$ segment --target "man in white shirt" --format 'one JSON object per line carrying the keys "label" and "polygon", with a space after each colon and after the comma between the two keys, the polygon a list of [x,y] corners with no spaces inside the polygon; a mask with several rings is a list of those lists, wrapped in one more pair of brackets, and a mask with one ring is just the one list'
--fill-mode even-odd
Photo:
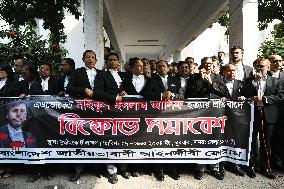
{"label": "man in white shirt", "polygon": [[270,72],[272,77],[275,77],[279,79],[281,74],[280,69],[281,71],[282,65],[282,60],[281,56],[277,55],[272,55],[269,57],[270,65]]}
{"label": "man in white shirt", "polygon": [[[106,79],[111,87],[112,86],[113,89],[111,93],[110,91],[110,95],[112,93],[118,96],[119,97],[124,96],[127,94],[126,93],[123,89],[122,81],[123,81],[126,74],[119,71],[118,70],[118,69],[120,65],[119,60],[119,56],[116,52],[111,52],[105,56],[105,62],[107,66],[105,66],[109,69],[107,70],[104,78],[105,81],[100,81],[102,82],[106,82]],[[106,165],[108,174],[109,181],[113,184],[114,184],[118,182],[117,171],[118,170],[116,165],[114,164],[108,164]],[[130,173],[127,170],[127,164],[119,164],[120,169],[121,167],[122,176],[127,179],[131,178],[130,177]],[[103,88],[102,89],[102,90],[107,91],[107,89]]]}
{"label": "man in white shirt", "polygon": [[179,79],[180,84],[181,88],[181,92],[184,94],[186,90],[187,82],[188,79],[190,75],[190,71],[189,64],[184,61],[180,61],[178,64],[178,72],[177,76]]}
{"label": "man in white shirt", "polygon": [[14,72],[14,79],[15,81],[19,81],[24,80],[23,76],[21,72],[24,66],[28,64],[28,61],[25,59],[17,59],[14,64],[14,68],[13,66]]}
{"label": "man in white shirt", "polygon": [[159,60],[157,63],[157,74],[153,75],[149,84],[145,92],[146,98],[148,100],[167,100],[176,99],[179,94],[181,90],[179,79],[178,77],[168,75],[169,67],[168,63],[163,60]]}
{"label": "man in white shirt", "polygon": [[243,86],[243,82],[239,80],[236,80],[235,77],[236,69],[234,64],[230,63],[226,65],[225,64],[224,71],[224,75],[225,77],[224,82],[226,87],[227,93],[228,93],[226,98],[229,100],[245,100],[245,97],[243,96],[241,96],[241,90]]}
{"label": "man in white shirt", "polygon": [[253,68],[249,66],[245,65],[244,66],[243,59],[243,55],[244,51],[241,47],[235,46],[233,47],[232,47],[230,51],[231,55],[231,63],[233,63],[236,67],[236,79],[242,81],[249,77],[253,74]]}
{"label": "man in white shirt", "polygon": [[154,60],[150,60],[149,63],[151,70],[152,73],[156,73],[156,61]]}
{"label": "man in white shirt", "polygon": [[[241,101],[247,99],[243,96],[241,96],[241,91],[243,86],[243,82],[235,79],[235,74],[236,72],[235,65],[231,63],[224,65],[224,73],[225,79],[224,77],[225,89],[227,94],[226,99],[228,100],[232,100],[236,101],[237,100]],[[245,176],[245,174],[237,164],[229,162],[221,162],[219,165],[220,172],[224,175],[225,172],[224,167],[229,171],[239,176]]]}
{"label": "man in white shirt", "polygon": [[277,178],[271,167],[270,150],[271,138],[275,124],[276,125],[278,118],[278,105],[280,101],[283,96],[283,81],[277,80],[279,79],[275,77],[271,77],[268,73],[269,65],[270,64],[269,60],[263,57],[259,57],[254,63],[256,74],[247,79],[245,84],[243,88],[243,94],[248,98],[250,98],[255,101],[255,106],[253,131],[252,136],[250,164],[246,169],[247,174],[252,178],[257,177],[254,171],[254,167],[256,163],[257,147],[257,137],[259,133],[260,146],[259,148],[261,173],[268,178],[273,179]]}
{"label": "man in white shirt", "polygon": [[66,88],[69,82],[69,79],[71,75],[75,68],[75,61],[73,59],[69,58],[63,58],[61,62],[59,68],[62,73],[62,77],[61,75],[58,80],[59,87],[58,91],[59,90],[58,96],[64,96],[66,92]]}
{"label": "man in white shirt", "polygon": [[[71,75],[69,79],[68,86],[67,84],[66,90],[69,95],[78,98],[93,98],[94,96],[94,83],[97,75],[99,74],[103,74],[103,71],[97,70],[95,69],[96,61],[96,55],[94,51],[90,50],[86,50],[83,54],[83,55],[82,59],[85,64],[85,67],[82,67],[74,70]],[[74,182],[78,180],[83,172],[84,168],[84,164],[75,164],[75,169],[71,177],[69,178],[71,182]]]}
{"label": "man in white shirt", "polygon": [[42,63],[39,68],[40,80],[35,82],[31,84],[30,89],[30,95],[57,95],[58,93],[58,86],[57,81],[53,78],[52,77],[52,65],[48,63]]}
{"label": "man in white shirt", "polygon": [[135,57],[134,58],[130,58],[129,61],[130,68],[132,69],[132,74],[125,78],[123,82],[124,90],[128,95],[139,95],[143,97],[145,96],[146,86],[150,80],[150,78],[143,75],[143,64],[141,60],[139,58]]}
{"label": "man in white shirt", "polygon": [[[86,50],[83,54],[83,58],[82,59],[85,64],[85,67],[79,68],[73,71],[69,79],[69,82],[67,86],[67,93],[72,96],[82,98],[94,98],[100,100],[106,100],[110,102],[118,101],[122,101],[122,96],[118,95],[116,90],[114,86],[116,83],[112,85],[108,78],[109,74],[107,74],[103,71],[95,69],[96,61],[96,55],[94,51],[90,50]],[[75,164],[75,170],[74,174],[70,177],[70,181],[74,182],[79,179],[84,169],[84,164]],[[113,177],[111,181],[113,183],[117,182],[117,178]]]}
{"label": "man in white shirt", "polygon": [[[145,98],[145,94],[147,89],[148,83],[150,82],[150,78],[144,75],[143,74],[143,64],[140,58],[135,57],[129,59],[129,64],[132,74],[128,74],[125,78],[122,83],[124,92],[128,95],[136,96],[138,98]],[[129,168],[127,168],[125,164],[124,164],[122,168],[122,176],[125,178],[129,178],[129,174],[127,177],[127,172],[125,172],[126,168],[131,171],[131,176],[136,177],[140,176],[139,175],[139,165],[135,164],[131,164]]]}
{"label": "man in white shirt", "polygon": [[122,88],[123,90],[122,82],[127,75],[127,73],[125,72],[120,72],[119,69],[120,64],[119,59],[119,55],[117,53],[113,52],[112,52],[105,56],[105,61],[108,66],[108,70],[107,70],[111,75],[112,77],[109,78],[113,84],[114,85],[116,86],[117,92],[117,93],[121,93],[121,94],[122,96],[126,94],[124,92],[122,95]]}
{"label": "man in white shirt", "polygon": [[85,66],[74,70],[69,79],[68,86],[67,84],[66,90],[69,95],[76,97],[93,98],[94,96],[94,84],[96,77],[98,73],[102,74],[103,72],[104,71],[97,70],[95,67],[97,61],[95,52],[91,50],[87,50],[83,53],[83,57],[82,59],[85,64]]}
{"label": "man in white shirt", "polygon": [[[272,138],[273,138],[271,148],[271,159],[273,168],[282,171],[284,170],[284,160],[283,155],[282,155],[284,151],[283,148],[283,126],[282,128],[283,119],[280,118],[274,129],[273,135]],[[280,70],[282,70],[282,57],[278,55],[272,55],[269,57],[270,65],[270,69],[271,77],[273,77],[277,78],[279,83],[280,81],[284,79],[284,72]],[[283,102],[278,106],[279,114],[280,115],[284,115],[282,114],[283,110]]]}

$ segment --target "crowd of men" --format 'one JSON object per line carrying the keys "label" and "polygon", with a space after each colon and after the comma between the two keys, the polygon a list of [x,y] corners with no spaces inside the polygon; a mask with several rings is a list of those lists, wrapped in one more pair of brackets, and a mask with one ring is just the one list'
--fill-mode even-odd
{"label": "crowd of men", "polygon": [[[253,68],[243,62],[243,49],[236,46],[230,49],[230,60],[229,64],[224,63],[225,52],[218,52],[218,56],[206,57],[202,58],[200,64],[196,63],[193,57],[187,57],[184,61],[169,63],[163,60],[158,61],[135,57],[129,59],[124,65],[120,64],[118,53],[108,52],[105,56],[105,70],[99,70],[95,68],[97,60],[95,51],[85,50],[82,59],[85,66],[75,70],[75,62],[70,58],[64,58],[60,64],[62,75],[58,78],[53,78],[52,67],[49,63],[42,63],[38,68],[23,59],[15,60],[14,68],[4,64],[0,65],[0,97],[18,97],[22,99],[30,95],[54,95],[63,96],[68,95],[77,98],[90,98],[111,103],[119,102],[129,95],[148,100],[182,100],[190,98],[202,98],[239,101],[252,100],[255,104],[254,122],[249,166],[241,166],[233,163],[223,162],[212,165],[195,164],[193,174],[195,179],[201,180],[206,170],[213,176],[220,180],[224,179],[225,170],[240,176],[256,177],[255,170],[257,160],[260,172],[268,178],[275,179],[276,175],[273,169],[284,171],[282,141],[283,133],[280,126],[282,123],[280,115],[283,107],[281,103],[283,99],[284,75],[283,71],[284,65],[283,58],[277,54],[269,57],[258,57],[253,63]],[[127,180],[130,176],[138,177],[142,166],[138,164],[106,164],[107,176],[112,184],[118,182],[117,172],[120,171],[122,176]],[[154,176],[160,181],[164,180],[165,171],[168,170],[168,175],[176,180],[180,179],[178,167],[176,164],[154,164],[153,168]],[[33,166],[34,171],[30,178],[31,183],[37,180],[46,172],[48,180],[52,178],[56,168],[50,164],[43,166]],[[75,164],[70,181],[76,181],[81,177],[85,164]],[[11,167],[2,165],[0,176],[6,177],[11,175]],[[17,140],[17,137],[11,137],[11,141]],[[123,65],[125,72],[120,71]]]}

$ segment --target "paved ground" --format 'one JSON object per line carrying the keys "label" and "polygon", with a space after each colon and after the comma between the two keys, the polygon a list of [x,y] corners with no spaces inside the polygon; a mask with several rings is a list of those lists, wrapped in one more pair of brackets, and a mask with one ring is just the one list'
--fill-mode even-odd
{"label": "paved ground", "polygon": [[80,180],[76,183],[72,183],[68,181],[69,174],[65,172],[61,173],[57,173],[55,178],[50,181],[43,179],[43,178],[38,181],[34,183],[28,182],[28,177],[24,174],[18,173],[12,177],[4,179],[0,179],[0,189],[95,189],[142,189],[189,189],[193,188],[212,189],[218,188],[219,189],[232,188],[245,189],[254,188],[261,189],[259,188],[267,189],[271,188],[284,189],[284,173],[278,173],[278,178],[274,180],[270,180],[257,173],[257,178],[253,179],[246,176],[244,177],[235,176],[234,174],[227,172],[224,181],[219,181],[211,176],[206,174],[203,180],[199,181],[195,180],[192,174],[183,173],[180,180],[176,181],[167,176],[163,182],[159,182],[152,176],[144,174],[136,178],[131,177],[131,178],[127,180],[123,178],[119,175],[119,182],[113,185],[108,182],[107,178],[103,177],[99,178],[95,176],[88,172],[83,175]]}

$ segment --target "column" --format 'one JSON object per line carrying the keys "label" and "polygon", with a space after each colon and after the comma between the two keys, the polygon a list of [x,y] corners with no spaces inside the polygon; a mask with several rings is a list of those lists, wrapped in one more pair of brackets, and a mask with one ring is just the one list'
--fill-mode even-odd
{"label": "column", "polygon": [[97,58],[98,62],[97,60],[96,68],[101,69],[102,69],[104,62],[104,49],[103,28],[103,0],[84,0],[84,16],[83,23],[84,45],[84,49],[87,50],[92,50],[96,52]]}
{"label": "column", "polygon": [[258,21],[258,5],[257,0],[229,0],[229,46],[230,48],[237,45],[244,49],[244,61],[243,59],[244,64],[252,66],[253,61],[256,59],[259,45],[258,38],[259,33],[257,19]]}
{"label": "column", "polygon": [[177,50],[176,50],[173,55],[173,62],[174,62],[178,63],[181,59],[181,51]]}

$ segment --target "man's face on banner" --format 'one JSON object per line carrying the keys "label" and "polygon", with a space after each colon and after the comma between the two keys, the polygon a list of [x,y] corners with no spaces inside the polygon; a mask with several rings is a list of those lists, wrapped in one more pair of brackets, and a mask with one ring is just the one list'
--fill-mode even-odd
{"label": "man's face on banner", "polygon": [[25,120],[26,120],[27,114],[27,109],[25,104],[20,104],[18,105],[13,107],[9,110],[7,115],[8,121],[11,126],[16,129],[20,128]]}

